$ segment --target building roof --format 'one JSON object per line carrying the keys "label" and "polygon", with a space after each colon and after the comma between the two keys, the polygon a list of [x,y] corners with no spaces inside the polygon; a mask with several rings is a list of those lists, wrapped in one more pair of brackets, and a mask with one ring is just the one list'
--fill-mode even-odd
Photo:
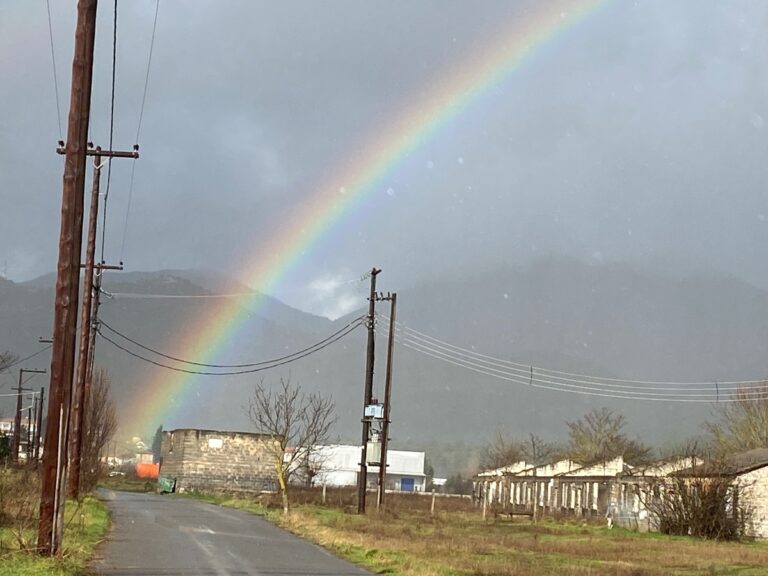
{"label": "building roof", "polygon": [[738,476],[768,466],[768,448],[757,448],[730,456],[721,462],[711,461],[707,463],[680,471],[679,474],[683,476]]}
{"label": "building roof", "polygon": [[738,474],[742,474],[768,465],[768,448],[759,448],[738,454],[729,459],[729,463],[734,467],[734,471]]}
{"label": "building roof", "polygon": [[164,433],[175,433],[194,432],[200,434],[211,434],[232,436],[235,435],[254,436],[263,437],[271,437],[271,434],[254,432],[234,431],[204,429],[186,428],[178,428],[171,430],[163,430]]}
{"label": "building roof", "polygon": [[569,459],[556,460],[538,466],[534,466],[524,461],[517,462],[501,468],[480,473],[475,477],[481,479],[503,477],[542,477],[591,476],[598,477],[615,476],[624,472],[626,468],[623,458],[620,456],[608,461],[586,466]]}

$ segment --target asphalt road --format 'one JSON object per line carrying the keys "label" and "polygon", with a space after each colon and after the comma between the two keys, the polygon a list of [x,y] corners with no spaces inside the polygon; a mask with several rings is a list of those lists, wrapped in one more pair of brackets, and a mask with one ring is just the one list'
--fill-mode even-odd
{"label": "asphalt road", "polygon": [[363,576],[369,573],[332,555],[326,551],[275,526],[252,514],[179,497],[117,492],[105,490],[100,493],[112,512],[113,526],[107,541],[100,547],[98,557],[91,567],[96,574],[115,576],[159,575],[168,576],[221,576],[230,575],[311,576],[316,575]]}

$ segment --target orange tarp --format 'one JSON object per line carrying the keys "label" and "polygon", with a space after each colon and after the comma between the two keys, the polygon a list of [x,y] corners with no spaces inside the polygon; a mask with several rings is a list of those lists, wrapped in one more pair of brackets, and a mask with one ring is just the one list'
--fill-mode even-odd
{"label": "orange tarp", "polygon": [[159,464],[141,463],[136,463],[136,474],[138,478],[147,479],[152,479],[156,480],[159,475]]}

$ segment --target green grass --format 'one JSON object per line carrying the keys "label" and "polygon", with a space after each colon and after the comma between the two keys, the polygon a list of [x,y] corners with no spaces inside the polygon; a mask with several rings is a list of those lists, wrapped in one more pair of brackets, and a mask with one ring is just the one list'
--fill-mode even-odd
{"label": "green grass", "polygon": [[[109,528],[109,515],[106,506],[95,498],[86,497],[80,506],[73,502],[67,504],[63,552],[60,558],[41,557],[35,551],[19,550],[11,529],[7,527],[0,527],[0,547],[3,551],[0,557],[0,576],[73,576],[85,573],[87,563],[92,556],[96,546],[103,538]],[[32,528],[25,531],[24,535],[30,542],[34,542],[35,532]]]}
{"label": "green grass", "polygon": [[157,481],[149,481],[141,479],[128,477],[119,477],[106,478],[99,482],[99,486],[108,489],[116,491],[146,493],[155,492],[157,488]]}
{"label": "green grass", "polygon": [[189,498],[208,503],[237,509],[247,511],[253,514],[261,516],[275,516],[278,512],[269,508],[257,501],[243,498],[234,497],[230,495],[195,492],[186,492],[173,495],[174,497]]}

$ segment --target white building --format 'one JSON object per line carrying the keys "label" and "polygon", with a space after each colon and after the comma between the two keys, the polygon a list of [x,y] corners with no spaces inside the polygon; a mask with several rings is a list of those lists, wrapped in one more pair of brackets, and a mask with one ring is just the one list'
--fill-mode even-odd
{"label": "white building", "polygon": [[[311,459],[315,462],[313,466],[315,474],[313,481],[314,485],[339,486],[356,486],[360,464],[361,452],[360,446],[341,445],[317,446]],[[424,472],[425,460],[425,452],[420,452],[393,450],[389,450],[387,457],[387,469],[385,488],[389,490],[408,492],[424,492],[426,484],[426,476]],[[378,467],[368,465],[368,487],[375,487],[378,482]]]}

